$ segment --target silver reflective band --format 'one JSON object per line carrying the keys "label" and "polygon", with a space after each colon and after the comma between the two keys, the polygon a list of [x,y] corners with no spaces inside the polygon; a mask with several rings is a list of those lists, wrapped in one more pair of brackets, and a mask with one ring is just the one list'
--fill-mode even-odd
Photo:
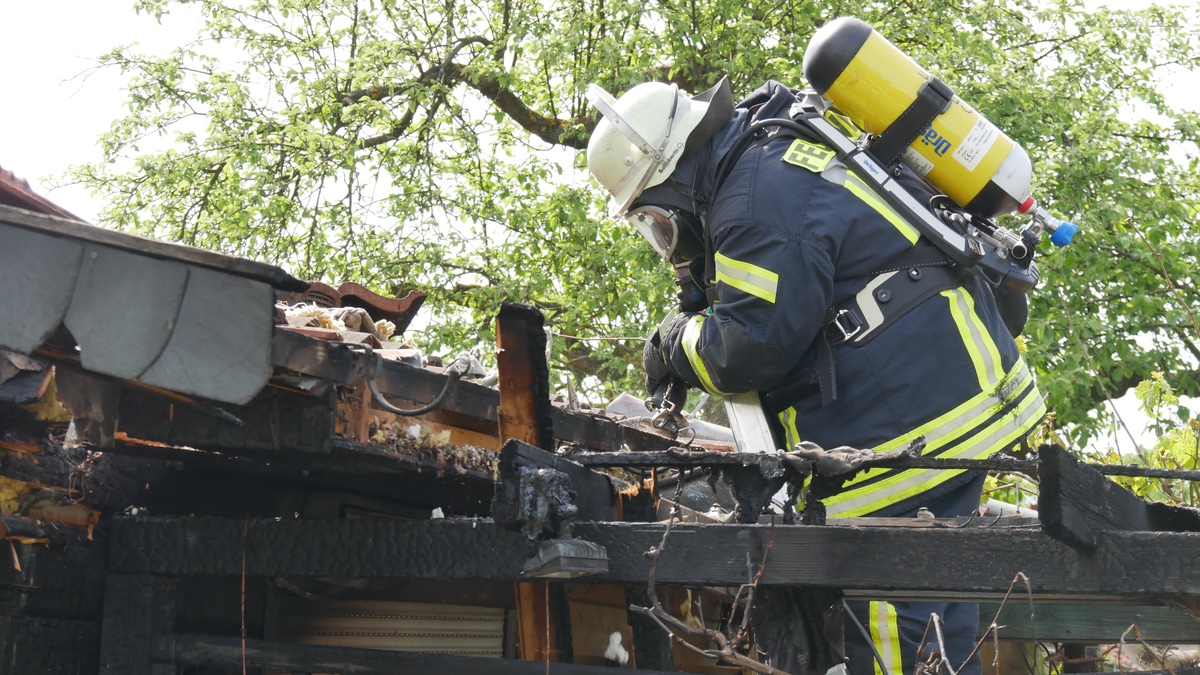
{"label": "silver reflective band", "polygon": [[627,122],[617,113],[613,106],[616,102],[607,91],[595,84],[589,84],[586,92],[586,96],[590,103],[600,111],[603,117],[609,121],[620,133],[637,146],[644,154],[652,156],[657,161],[662,161],[662,149],[657,151]]}
{"label": "silver reflective band", "polygon": [[634,227],[650,244],[657,253],[665,259],[669,260],[678,242],[678,219],[674,212],[655,206],[643,206],[626,213],[625,217]]}

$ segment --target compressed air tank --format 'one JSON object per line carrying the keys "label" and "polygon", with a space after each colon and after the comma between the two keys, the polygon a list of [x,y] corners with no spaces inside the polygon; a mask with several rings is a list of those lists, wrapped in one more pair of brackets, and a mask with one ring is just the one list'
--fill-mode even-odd
{"label": "compressed air tank", "polygon": [[[1024,149],[955,94],[947,105],[901,154],[901,160],[970,213],[987,218],[1011,212],[1027,200],[1031,194],[1032,165]],[[815,90],[860,127],[874,136],[880,135],[906,111],[932,76],[864,21],[845,16],[830,22],[817,31],[805,52],[803,63],[804,76]]]}

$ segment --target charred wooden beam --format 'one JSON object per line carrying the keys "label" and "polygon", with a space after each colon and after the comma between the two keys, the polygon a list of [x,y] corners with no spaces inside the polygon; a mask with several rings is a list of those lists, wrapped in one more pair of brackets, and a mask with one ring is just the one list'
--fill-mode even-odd
{"label": "charred wooden beam", "polygon": [[[659,560],[658,581],[665,584],[726,586],[746,582],[746,556],[758,561],[769,544],[773,547],[761,583],[776,586],[805,585],[848,589],[860,594],[886,592],[901,596],[983,599],[1001,596],[1019,571],[1027,576],[1039,599],[1063,598],[1073,602],[1100,597],[1174,597],[1200,594],[1200,577],[1190,573],[1200,555],[1200,533],[1099,532],[1095,549],[1083,553],[1039,530],[1016,528],[914,528],[675,524],[667,553]],[[523,535],[497,527],[489,520],[385,521],[250,520],[243,543],[242,519],[194,518],[166,519],[114,518],[110,555],[112,571],[181,575],[241,575],[243,548],[247,548],[246,573],[255,576],[306,576],[502,580],[517,580],[531,547]],[[663,523],[575,523],[572,534],[606,548],[610,572],[594,579],[599,582],[646,583],[650,566],[642,554],[662,541]],[[896,574],[911,569],[938,569],[937,575]],[[371,556],[344,556],[346,549],[373,551]]]}
{"label": "charred wooden beam", "polygon": [[584,467],[566,458],[512,438],[505,444],[500,453],[500,481],[493,504],[492,515],[497,523],[515,530],[533,516],[521,513],[520,487],[522,467],[529,469],[552,469],[566,475],[573,489],[573,503],[578,513],[570,520],[593,521],[621,521],[621,513],[619,493],[632,487],[613,477]]}
{"label": "charred wooden beam", "polygon": [[500,405],[498,416],[500,438],[505,439],[513,438],[546,450],[553,450],[554,444],[548,373],[545,353],[546,341],[543,315],[535,308],[514,304],[504,304],[497,317],[497,352]]}
{"label": "charred wooden beam", "polygon": [[325,451],[325,442],[335,434],[334,405],[329,401],[275,389],[266,389],[246,405],[228,407],[229,411],[243,423],[239,425],[215,417],[204,410],[134,388],[122,388],[120,403],[120,431],[133,438],[179,446],[253,456],[274,453],[319,453]]}
{"label": "charred wooden beam", "polygon": [[[243,641],[236,638],[191,635],[159,635],[152,643],[157,662],[185,666],[204,666],[222,668],[240,668],[244,665],[250,668],[302,672],[351,672],[361,675],[425,675],[430,672],[445,675],[474,675],[478,673],[493,675],[541,675],[548,672],[552,675],[610,675],[613,671],[609,668],[598,666],[394,651],[249,640]],[[647,675],[683,675],[674,671],[639,670]]]}
{"label": "charred wooden beam", "polygon": [[1039,516],[1048,532],[1073,546],[1086,550],[1096,548],[1100,532],[1108,530],[1151,531],[1170,530],[1200,532],[1200,510],[1146,503],[1128,490],[1111,481],[1095,469],[1082,464],[1070,453],[1058,446],[1044,445],[1039,448]]}
{"label": "charred wooden beam", "polygon": [[22,673],[96,673],[98,669],[98,647],[100,639],[100,621],[50,618],[0,612],[0,672],[17,674]]}
{"label": "charred wooden beam", "polygon": [[[494,486],[491,477],[476,471],[468,471],[455,463],[420,457],[406,458],[369,453],[357,454],[355,443],[334,444],[330,452],[323,454],[248,458],[132,439],[119,439],[114,451],[132,456],[181,462],[222,487],[222,495],[240,485],[251,491],[299,489],[344,492],[417,507],[440,508],[448,514],[485,516],[490,511]],[[177,497],[144,502],[150,506],[167,504],[169,513],[196,511],[195,504],[188,509],[183,502],[185,496],[198,500],[196,504],[213,501],[196,494],[206,483],[196,480],[196,473],[189,473],[172,479],[173,484],[184,483]],[[244,499],[226,497],[231,505],[247,506]]]}
{"label": "charred wooden beam", "polygon": [[[304,375],[321,378],[340,386],[353,387],[362,376],[361,355],[344,346],[318,340],[286,331],[275,331],[272,351],[275,367]],[[555,408],[551,412],[555,440],[566,443],[573,443],[593,450],[618,451],[624,449],[663,451],[678,445],[671,439],[620,424],[611,419]],[[468,382],[460,381],[437,412],[446,422],[481,431],[488,424],[494,432],[499,416],[500,397],[496,390]],[[434,400],[444,387],[447,376],[430,370],[388,361],[379,372],[377,384],[384,396],[425,404]]]}

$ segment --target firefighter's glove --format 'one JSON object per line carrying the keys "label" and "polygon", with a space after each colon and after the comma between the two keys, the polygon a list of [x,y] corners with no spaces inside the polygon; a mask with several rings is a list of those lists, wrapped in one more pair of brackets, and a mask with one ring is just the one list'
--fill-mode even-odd
{"label": "firefighter's glove", "polygon": [[643,362],[647,395],[660,407],[664,398],[674,404],[676,410],[680,409],[686,400],[688,385],[669,367],[664,344],[670,346],[678,343],[679,336],[692,315],[687,313],[673,314],[668,315],[657,329],[649,336],[644,345]]}

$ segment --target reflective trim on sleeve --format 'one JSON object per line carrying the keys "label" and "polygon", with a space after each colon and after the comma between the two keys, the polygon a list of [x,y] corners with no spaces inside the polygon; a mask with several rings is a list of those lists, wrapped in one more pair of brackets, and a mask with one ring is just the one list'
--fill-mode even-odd
{"label": "reflective trim on sleeve", "polygon": [[898,675],[903,673],[897,613],[893,605],[885,601],[869,601],[870,636],[872,641],[886,667],[886,672],[878,661],[873,661],[875,675]]}
{"label": "reflective trim on sleeve", "polygon": [[[875,447],[875,451],[885,451],[901,447],[924,435],[926,444],[923,457],[976,459],[988,457],[1018,441],[1034,427],[1046,412],[1046,406],[1024,361],[1019,359],[1000,383],[932,421]],[[894,469],[873,469],[859,474],[845,484],[842,492],[822,500],[830,516],[848,517],[866,515],[931,489],[960,474],[964,470]]]}
{"label": "reflective trim on sleeve", "polygon": [[777,417],[784,431],[786,447],[787,451],[791,451],[795,446],[801,442],[801,437],[796,424],[797,416],[796,411],[794,407],[788,407],[779,413]]}
{"label": "reflective trim on sleeve", "polygon": [[906,220],[896,211],[875,193],[862,179],[850,172],[847,172],[844,187],[877,212],[896,228],[899,233],[913,245],[918,241],[919,234],[915,227]]}
{"label": "reflective trim on sleeve", "polygon": [[999,382],[1002,376],[1001,358],[997,347],[986,327],[975,311],[973,298],[964,288],[945,290],[941,294],[949,300],[951,314],[974,366],[981,390],[989,390]]}
{"label": "reflective trim on sleeve", "polygon": [[737,289],[773,304],[776,303],[779,275],[773,271],[748,263],[736,260],[718,252],[715,255],[716,281]]}
{"label": "reflective trim on sleeve", "polygon": [[705,315],[696,315],[689,320],[685,327],[681,338],[681,342],[688,361],[700,382],[703,389],[712,395],[727,395],[727,393],[720,390],[714,385],[711,376],[698,351],[698,345]]}

